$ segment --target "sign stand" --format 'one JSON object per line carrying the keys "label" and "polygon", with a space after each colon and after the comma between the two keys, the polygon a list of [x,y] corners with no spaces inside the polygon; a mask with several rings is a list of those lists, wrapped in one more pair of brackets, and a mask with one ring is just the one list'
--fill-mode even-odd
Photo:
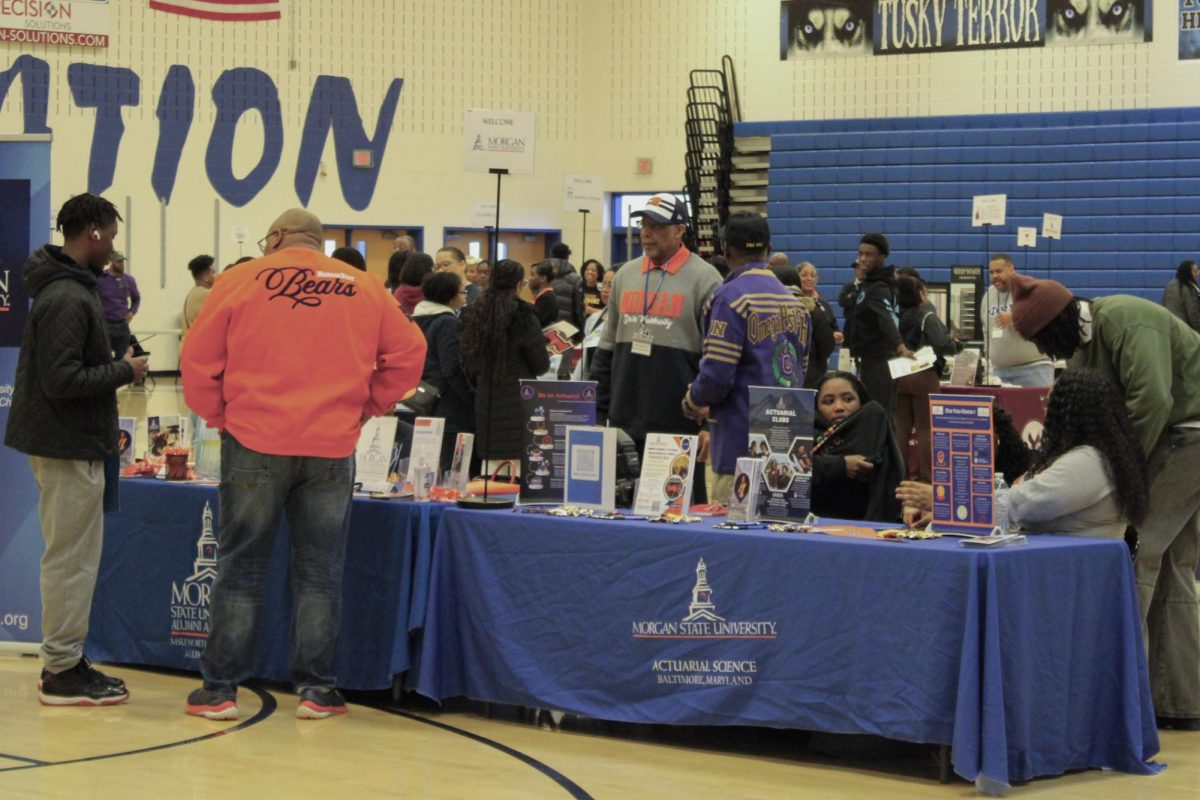
{"label": "sign stand", "polygon": [[[515,502],[511,497],[489,497],[488,491],[490,480],[489,470],[484,467],[484,493],[482,498],[462,498],[456,501],[459,507],[470,509],[493,509],[512,508]],[[497,262],[500,228],[501,186],[503,176],[510,172],[507,168],[493,168],[487,170],[496,176],[497,184],[495,222],[489,249],[490,263],[493,269]],[[495,392],[489,393],[487,412],[484,421],[484,436],[490,441],[490,424],[492,416],[492,400]]]}
{"label": "sign stand", "polygon": [[586,261],[586,239],[587,217],[590,209],[584,208],[577,209],[581,215],[581,245],[580,262],[581,264]]}

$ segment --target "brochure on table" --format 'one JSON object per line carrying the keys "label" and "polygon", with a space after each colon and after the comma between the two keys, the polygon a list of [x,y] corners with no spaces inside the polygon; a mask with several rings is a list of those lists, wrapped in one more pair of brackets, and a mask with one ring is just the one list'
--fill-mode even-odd
{"label": "brochure on table", "polygon": [[397,427],[397,417],[390,416],[374,417],[366,421],[362,426],[355,453],[356,471],[356,482],[361,483],[362,490],[368,492],[390,492],[394,485],[389,481],[392,451]]}
{"label": "brochure on table", "polygon": [[607,512],[615,510],[615,498],[617,429],[592,426],[566,426],[566,441],[565,504],[573,506]]}
{"label": "brochure on table", "polygon": [[758,522],[758,501],[763,460],[759,458],[744,457],[737,459],[735,469],[731,495],[727,500],[727,514],[726,518],[728,522]]}
{"label": "brochure on table", "polygon": [[588,381],[522,380],[520,384],[520,394],[525,423],[524,448],[522,461],[520,501],[537,503],[562,502],[564,497],[566,460],[566,426],[590,426],[596,423],[596,383]]}
{"label": "brochure on table", "polygon": [[147,417],[147,460],[158,463],[165,462],[165,449],[185,446],[187,418],[179,415],[156,415]]}
{"label": "brochure on table", "polygon": [[440,460],[445,420],[438,417],[417,417],[414,422],[414,430],[410,456],[407,482],[412,485],[415,498],[419,500],[427,499],[430,491],[437,484],[440,473]]}
{"label": "brochure on table", "polygon": [[470,433],[457,434],[447,481],[447,486],[465,496],[467,492],[467,486],[470,480],[469,467],[473,451],[474,434]]}
{"label": "brochure on table", "polygon": [[758,458],[763,462],[758,504],[759,516],[764,519],[797,521],[805,519],[810,511],[811,501],[812,465],[811,455],[813,442],[815,390],[757,386],[749,386],[749,456]]}
{"label": "brochure on table", "polygon": [[933,457],[933,473],[934,527],[941,531],[983,536],[990,534],[993,526],[994,458],[993,407],[994,398],[987,396],[967,396],[935,394],[930,396]]}
{"label": "brochure on table", "polygon": [[133,463],[135,455],[136,431],[138,419],[129,417],[119,417],[119,451],[120,465],[124,467]]}
{"label": "brochure on table", "polygon": [[667,514],[684,514],[690,503],[698,437],[693,435],[649,434],[646,440],[634,509],[635,514],[655,517]]}

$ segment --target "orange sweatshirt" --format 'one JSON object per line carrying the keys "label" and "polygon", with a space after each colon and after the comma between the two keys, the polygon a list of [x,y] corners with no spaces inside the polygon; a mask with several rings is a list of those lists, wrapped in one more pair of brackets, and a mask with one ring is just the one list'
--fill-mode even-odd
{"label": "orange sweatshirt", "polygon": [[354,452],[363,415],[377,416],[387,413],[420,382],[427,344],[419,328],[404,315],[379,278],[305,247],[291,247],[241,265],[219,277],[186,338],[180,357],[186,404],[212,427],[227,430],[249,449],[268,454],[341,458]]}

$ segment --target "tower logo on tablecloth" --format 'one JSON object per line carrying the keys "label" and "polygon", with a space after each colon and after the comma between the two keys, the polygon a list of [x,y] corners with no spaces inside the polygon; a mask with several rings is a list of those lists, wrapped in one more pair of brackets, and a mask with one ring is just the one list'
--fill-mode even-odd
{"label": "tower logo on tablecloth", "polygon": [[187,648],[186,657],[198,659],[202,653],[209,634],[209,603],[212,586],[217,574],[217,558],[218,544],[213,527],[213,514],[210,504],[206,501],[201,519],[201,532],[196,544],[196,557],[193,562],[193,573],[181,583],[172,582],[170,644],[177,647]]}
{"label": "tower logo on tablecloth", "polygon": [[778,621],[762,621],[730,620],[717,614],[713,599],[714,591],[708,580],[708,568],[703,558],[699,558],[695,570],[695,581],[692,588],[688,612],[681,620],[635,620],[632,624],[632,636],[638,639],[776,639],[778,632]]}

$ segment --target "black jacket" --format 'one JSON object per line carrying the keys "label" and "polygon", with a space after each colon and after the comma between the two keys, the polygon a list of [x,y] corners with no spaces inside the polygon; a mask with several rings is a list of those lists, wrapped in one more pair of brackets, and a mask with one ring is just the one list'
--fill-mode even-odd
{"label": "black jacket", "polygon": [[802,295],[798,295],[807,307],[811,303],[810,315],[812,322],[812,343],[805,375],[804,388],[816,389],[821,378],[828,370],[828,360],[836,348],[835,333],[839,331],[837,321],[829,302],[822,298],[806,298]]}
{"label": "black jacket", "polygon": [[94,274],[62,253],[59,246],[47,245],[31,254],[25,265],[23,275],[24,286],[34,301],[22,337],[11,408],[5,435],[5,444],[25,454],[43,457],[79,460],[102,460],[117,453],[118,435],[116,389],[133,381],[133,367],[124,361],[113,361]]}
{"label": "black jacket", "polygon": [[421,329],[428,344],[422,379],[438,387],[440,394],[432,415],[446,419],[446,433],[470,432],[474,431],[475,393],[464,368],[460,343],[461,324],[459,318],[444,306],[423,302],[416,307],[412,319]]}
{"label": "black jacket", "polygon": [[558,311],[557,320],[569,322],[582,331],[585,319],[583,292],[583,280],[573,265],[566,260],[550,258],[547,262],[555,266],[555,277],[550,281],[558,302]]}
{"label": "black jacket", "polygon": [[475,410],[475,451],[480,458],[491,459],[506,458],[519,459],[523,452],[526,423],[519,394],[519,380],[534,379],[549,370],[549,357],[545,340],[531,305],[516,299],[517,308],[510,323],[507,341],[494,343],[497,355],[504,353],[504,359],[490,384],[477,380]]}
{"label": "black jacket", "polygon": [[894,267],[877,267],[861,282],[854,307],[853,326],[847,325],[849,346],[853,356],[860,359],[878,360],[894,358],[898,355],[896,351],[902,340],[898,329],[899,311],[894,292]]}
{"label": "black jacket", "polygon": [[938,358],[935,367],[936,372],[940,375],[945,368],[945,359],[956,354],[962,349],[962,345],[952,338],[932,304],[926,303],[920,305],[902,308],[899,329],[907,347],[914,352],[925,346],[931,346]]}

